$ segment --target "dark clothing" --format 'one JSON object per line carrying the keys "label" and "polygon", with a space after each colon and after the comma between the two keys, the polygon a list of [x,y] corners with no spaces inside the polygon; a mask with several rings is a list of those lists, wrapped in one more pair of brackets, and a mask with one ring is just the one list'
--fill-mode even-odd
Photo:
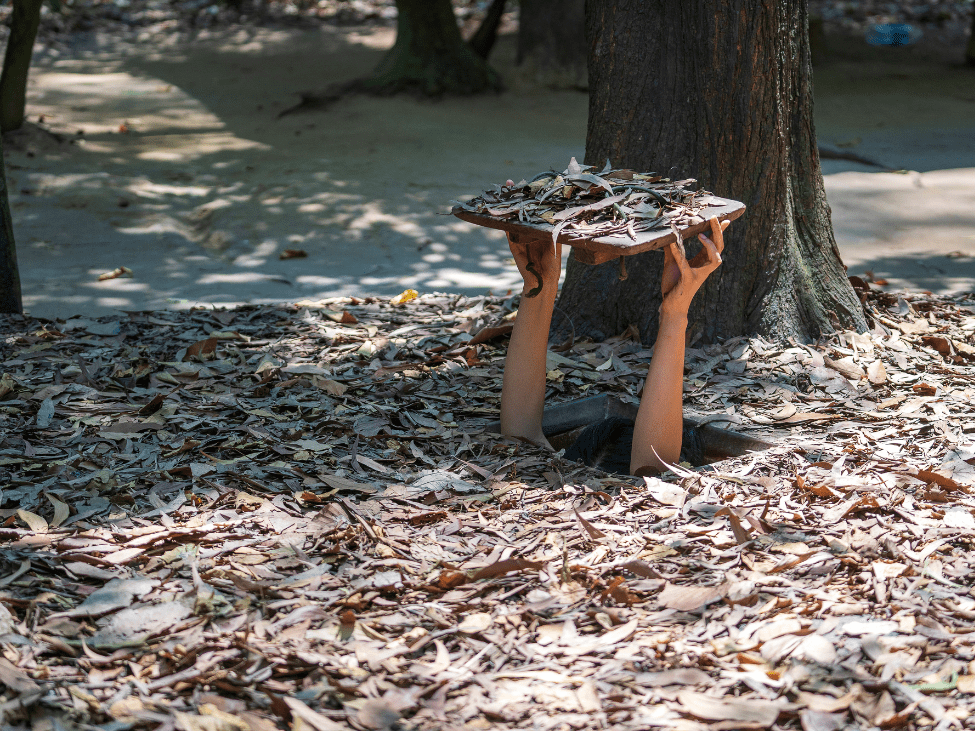
{"label": "dark clothing", "polygon": [[[623,475],[630,475],[630,461],[634,432],[634,421],[622,418],[614,417],[591,424],[580,433],[576,440],[565,452],[566,459],[580,462],[607,472]],[[684,424],[680,460],[696,466],[704,463],[703,445],[697,428]]]}
{"label": "dark clothing", "polygon": [[589,425],[579,435],[576,440],[565,452],[566,459],[583,463],[610,473],[629,475],[631,453],[634,431],[634,421],[620,418],[609,418]]}

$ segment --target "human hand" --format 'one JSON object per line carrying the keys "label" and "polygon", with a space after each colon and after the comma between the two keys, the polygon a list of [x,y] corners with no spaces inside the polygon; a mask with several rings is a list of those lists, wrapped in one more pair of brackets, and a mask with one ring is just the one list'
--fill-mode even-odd
{"label": "human hand", "polygon": [[508,237],[509,247],[524,281],[523,296],[530,298],[535,297],[544,290],[556,292],[561,272],[561,242],[553,244],[549,238],[527,238],[522,235],[509,233]]}
{"label": "human hand", "polygon": [[661,314],[673,314],[686,317],[693,297],[707,278],[721,263],[721,253],[724,247],[723,231],[730,225],[730,221],[719,222],[716,217],[712,217],[709,222],[711,227],[711,238],[703,234],[698,234],[703,246],[702,250],[688,262],[681,247],[675,241],[664,250],[665,262],[661,285],[663,299],[660,309]]}

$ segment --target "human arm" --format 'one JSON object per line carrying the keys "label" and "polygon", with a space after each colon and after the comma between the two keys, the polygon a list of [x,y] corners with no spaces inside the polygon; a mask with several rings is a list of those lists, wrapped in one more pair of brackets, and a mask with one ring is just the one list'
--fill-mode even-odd
{"label": "human arm", "polygon": [[635,424],[630,469],[636,475],[643,468],[666,469],[665,463],[674,464],[679,460],[683,428],[682,405],[683,375],[688,310],[694,296],[707,277],[720,265],[724,246],[723,231],[731,222],[720,223],[713,217],[710,221],[711,237],[699,235],[703,248],[689,263],[676,242],[665,249],[665,263],[661,286],[663,297],[660,313],[658,334]]}
{"label": "human arm", "polygon": [[[524,438],[541,445],[550,446],[542,431],[542,419],[545,392],[546,364],[549,330],[561,272],[561,244],[553,244],[550,239],[522,239],[515,235],[509,235],[509,246],[524,281],[522,296],[512,332],[505,361],[501,401],[501,430],[504,435]],[[538,285],[541,277],[541,290],[534,296],[528,296]]]}

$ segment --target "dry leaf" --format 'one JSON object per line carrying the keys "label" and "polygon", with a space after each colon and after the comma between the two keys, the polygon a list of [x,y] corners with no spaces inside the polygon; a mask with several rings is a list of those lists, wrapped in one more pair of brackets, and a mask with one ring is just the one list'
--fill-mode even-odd
{"label": "dry leaf", "polygon": [[467,634],[477,634],[485,631],[490,628],[493,623],[491,615],[487,613],[481,612],[477,613],[468,614],[458,626],[458,631]]}
{"label": "dry leaf", "polygon": [[786,702],[760,700],[755,698],[742,699],[734,698],[718,698],[684,689],[677,696],[682,705],[682,711],[697,718],[714,721],[737,722],[755,724],[762,727],[768,727],[775,723],[780,713],[794,709],[794,705]]}
{"label": "dry leaf", "polygon": [[203,361],[215,358],[216,348],[219,342],[217,338],[211,337],[204,340],[196,342],[188,347],[182,361],[200,360]]}
{"label": "dry leaf", "polygon": [[45,493],[48,500],[54,508],[54,516],[49,527],[57,529],[70,515],[70,509],[68,505],[50,493]]}
{"label": "dry leaf", "polygon": [[867,371],[867,375],[870,382],[875,385],[881,385],[887,381],[887,375],[886,370],[883,364],[880,360],[875,360],[868,365]]}
{"label": "dry leaf", "polygon": [[301,701],[297,699],[285,696],[282,699],[294,717],[300,720],[316,731],[346,731],[344,726],[313,710]]}
{"label": "dry leaf", "polygon": [[[0,634],[25,638],[6,647],[7,661],[45,692],[45,713],[103,721],[209,728],[238,718],[256,731],[287,727],[386,725],[397,713],[416,725],[524,725],[536,717],[577,726],[592,714],[638,728],[708,723],[729,730],[764,723],[694,717],[675,694],[688,687],[719,703],[724,717],[776,695],[797,700],[778,717],[784,725],[829,728],[839,721],[906,728],[970,717],[975,705],[964,653],[975,606],[970,589],[975,443],[965,421],[973,395],[967,343],[975,332],[975,300],[862,290],[879,326],[869,333],[837,332],[808,347],[749,338],[687,348],[685,412],[738,442],[774,429],[776,445],[661,479],[606,475],[483,429],[496,416],[505,354],[503,339],[471,346],[471,334],[511,321],[511,298],[427,294],[400,309],[381,298],[144,313],[60,320],[6,320],[0,458],[7,563],[0,577]],[[564,413],[577,414],[593,394],[624,410],[633,404],[650,355],[630,334],[598,343],[569,341],[552,356]],[[824,358],[885,366],[887,381],[855,391]],[[896,328],[916,314],[952,346],[947,355]],[[205,363],[172,363],[179,349],[208,339],[222,344]],[[18,509],[51,524],[43,534],[30,529]],[[913,392],[923,381],[935,396]],[[848,678],[874,678],[863,688]]]}
{"label": "dry leaf", "polygon": [[114,578],[101,588],[92,593],[80,604],[72,609],[57,613],[51,616],[62,617],[72,617],[79,616],[96,617],[129,606],[135,597],[141,597],[156,587],[160,582],[155,579],[122,579]]}
{"label": "dry leaf", "polygon": [[577,519],[585,531],[588,536],[594,540],[597,540],[606,537],[604,533],[595,527],[581,516],[578,511],[574,509],[575,515]]}
{"label": "dry leaf", "polygon": [[857,696],[858,691],[854,690],[839,697],[837,697],[804,691],[797,692],[797,700],[798,704],[808,707],[810,710],[823,713],[833,713],[847,709]]}
{"label": "dry leaf", "polygon": [[812,634],[803,638],[792,652],[791,657],[796,659],[814,663],[824,666],[833,666],[837,661],[838,657],[835,644],[820,635]]}
{"label": "dry leaf", "polygon": [[712,679],[708,674],[698,669],[692,668],[683,668],[671,670],[639,673],[634,677],[634,682],[645,687],[662,687],[672,685],[693,685],[702,686],[712,684]]}
{"label": "dry leaf", "polygon": [[545,562],[530,561],[523,559],[506,559],[479,569],[473,573],[470,580],[474,581],[502,576],[512,572],[517,572],[529,570],[537,570],[543,568]]}
{"label": "dry leaf", "polygon": [[48,530],[48,525],[47,521],[37,514],[24,510],[17,510],[16,513],[19,518],[35,533],[46,533]]}
{"label": "dry leaf", "polygon": [[856,381],[867,375],[859,365],[855,362],[851,356],[848,356],[835,361],[825,356],[824,361],[827,366],[832,368],[851,380]]}
{"label": "dry leaf", "polygon": [[111,271],[104,273],[98,276],[98,281],[105,281],[118,278],[133,277],[133,272],[129,267],[121,266]]}
{"label": "dry leaf", "polygon": [[394,709],[386,699],[381,698],[367,700],[363,703],[356,716],[357,721],[365,728],[377,731],[390,731],[395,728],[400,718],[400,714]]}
{"label": "dry leaf", "polygon": [[803,731],[838,731],[844,726],[845,720],[845,714],[835,714],[825,713],[808,709],[805,709],[800,712],[800,722]]}
{"label": "dry leaf", "polygon": [[415,290],[409,289],[390,299],[390,304],[397,306],[401,305],[416,299],[419,293]]}
{"label": "dry leaf", "polygon": [[1,400],[16,389],[16,381],[7,373],[3,373],[0,377],[0,398]]}
{"label": "dry leaf", "polygon": [[301,258],[306,258],[308,255],[306,251],[299,249],[284,249],[279,255],[279,259],[283,260]]}
{"label": "dry leaf", "polygon": [[668,582],[657,598],[661,606],[687,612],[695,611],[714,602],[722,599],[727,593],[727,585],[714,586],[710,587],[677,585]]}
{"label": "dry leaf", "polygon": [[14,693],[18,695],[30,694],[41,691],[41,687],[27,676],[24,671],[16,667],[4,658],[0,658],[0,683]]}
{"label": "dry leaf", "polygon": [[346,385],[333,380],[316,376],[312,376],[311,382],[319,389],[330,395],[338,397],[344,396],[348,389]]}
{"label": "dry leaf", "polygon": [[351,313],[345,310],[336,311],[326,309],[321,312],[324,316],[333,321],[342,324],[353,325],[358,323],[358,319]]}

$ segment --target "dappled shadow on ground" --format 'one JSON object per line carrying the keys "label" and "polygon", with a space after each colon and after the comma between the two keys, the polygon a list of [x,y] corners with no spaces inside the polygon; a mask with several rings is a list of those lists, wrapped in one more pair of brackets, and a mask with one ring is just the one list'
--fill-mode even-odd
{"label": "dappled shadow on ground", "polygon": [[[66,314],[116,307],[137,309],[205,302],[235,303],[370,293],[393,295],[407,288],[475,293],[511,288],[518,279],[502,236],[446,217],[450,200],[475,195],[488,181],[527,175],[581,154],[586,98],[571,92],[546,92],[539,99],[512,92],[499,96],[425,103],[412,98],[352,98],[325,114],[276,116],[295,101],[297,92],[368,72],[382,52],[367,46],[392,42],[390,31],[374,31],[356,43],[357,35],[322,31],[254,32],[252,37],[217,40],[160,58],[151,54],[125,59],[123,73],[105,60],[37,73],[31,106],[63,133],[85,130],[81,143],[36,153],[29,161],[15,151],[10,161],[15,201],[28,305],[35,314]],[[97,275],[121,265],[131,267],[135,278],[96,282]],[[548,105],[572,111],[563,119],[549,119],[539,126]],[[279,260],[285,249],[304,251],[307,258]],[[513,140],[512,129],[530,130]]]}
{"label": "dappled shadow on ground", "polygon": [[901,256],[875,256],[851,265],[849,257],[845,259],[850,275],[865,276],[886,281],[887,285],[880,288],[889,291],[904,289],[936,293],[957,294],[969,293],[975,291],[975,256],[953,257],[933,253],[929,255],[917,254]]}
{"label": "dappled shadow on ground", "polygon": [[893,286],[946,293],[975,290],[975,167],[921,173],[861,175],[846,173],[830,176],[826,181],[833,219],[844,260],[853,275],[871,271],[874,276],[889,279]]}
{"label": "dappled shadow on ground", "polygon": [[[502,95],[430,102],[407,97],[347,99],[326,112],[276,118],[304,92],[368,73],[394,38],[392,29],[237,29],[214,32],[193,42],[110,45],[41,60],[31,76],[29,114],[77,144],[26,139],[7,154],[26,303],[36,315],[52,316],[215,303],[263,302],[343,295],[394,295],[407,288],[476,293],[506,290],[520,284],[502,236],[443,216],[452,201],[475,194],[490,182],[527,176],[583,154],[586,113],[585,95],[536,88],[521,81],[513,68],[513,38],[503,37],[493,59],[511,87]],[[904,271],[885,274],[906,286],[938,290],[915,259],[941,269],[940,255],[972,245],[965,237],[975,205],[972,181],[964,183],[964,168],[903,176],[846,173],[866,167],[826,160],[827,185],[838,240],[851,271],[882,270],[875,262],[893,252],[911,265]],[[891,164],[924,170],[975,164],[955,140],[967,130],[957,118],[966,100],[952,97],[943,115],[945,130],[896,128],[896,100],[865,98],[855,105],[851,100],[867,82],[896,98],[897,86],[880,71],[837,65],[817,70],[817,124],[822,140]],[[123,265],[135,276],[98,282],[97,276]],[[919,122],[940,118],[932,97],[904,112],[933,108]],[[279,259],[286,249],[305,251],[306,258]],[[931,259],[916,246],[922,235]]]}

